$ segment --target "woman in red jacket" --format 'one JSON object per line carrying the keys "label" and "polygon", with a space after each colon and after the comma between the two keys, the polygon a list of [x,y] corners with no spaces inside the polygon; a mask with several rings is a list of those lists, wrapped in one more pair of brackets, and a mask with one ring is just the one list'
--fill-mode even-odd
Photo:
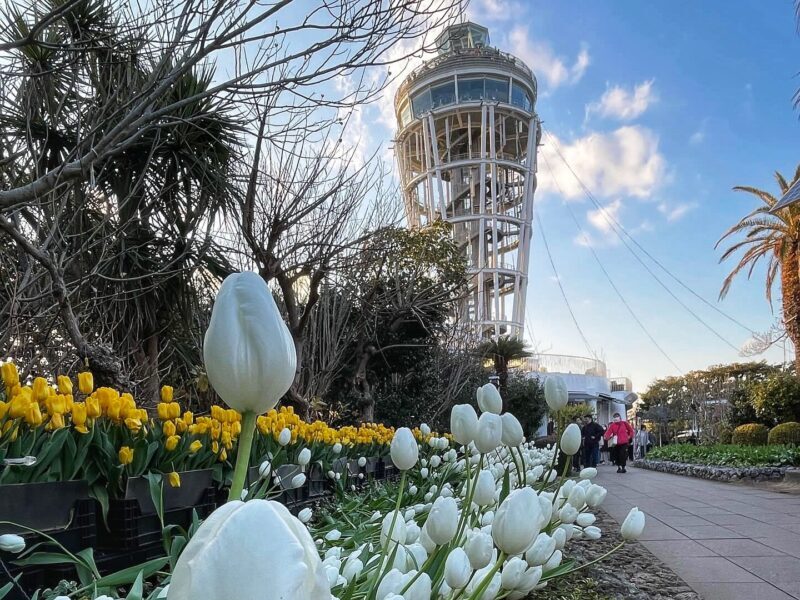
{"label": "woman in red jacket", "polygon": [[609,446],[612,446],[612,438],[616,437],[616,444],[611,449],[612,454],[614,461],[618,466],[617,473],[626,473],[626,466],[628,455],[628,447],[633,441],[634,431],[631,425],[627,421],[623,421],[619,413],[613,414],[613,421],[608,427],[603,437],[609,441]]}

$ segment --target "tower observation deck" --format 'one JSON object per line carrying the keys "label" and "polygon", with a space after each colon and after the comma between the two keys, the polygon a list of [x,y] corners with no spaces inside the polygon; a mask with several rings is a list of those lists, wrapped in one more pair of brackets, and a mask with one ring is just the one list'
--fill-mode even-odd
{"label": "tower observation deck", "polygon": [[470,282],[469,293],[460,306],[458,318],[482,337],[522,334],[524,324],[533,200],[536,183],[536,148],[542,132],[535,110],[536,80],[531,70],[519,59],[490,46],[487,29],[471,22],[451,26],[436,39],[440,54],[411,73],[401,85],[394,100],[398,129],[395,146],[401,177],[406,214],[410,227],[422,227],[440,218],[452,225],[452,233],[467,259]]}

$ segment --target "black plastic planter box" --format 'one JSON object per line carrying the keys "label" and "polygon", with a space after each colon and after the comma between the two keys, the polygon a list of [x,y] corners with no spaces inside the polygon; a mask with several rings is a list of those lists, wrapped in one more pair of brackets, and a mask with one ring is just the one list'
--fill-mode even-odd
{"label": "black plastic planter box", "polygon": [[319,497],[326,493],[326,486],[328,478],[320,465],[316,464],[311,466],[308,472],[306,485],[308,486],[309,496],[311,498]]}
{"label": "black plastic planter box", "polygon": [[[131,478],[127,484],[125,498],[110,501],[107,521],[108,529],[101,521],[98,526],[98,547],[110,551],[123,551],[137,554],[131,564],[162,555],[162,526],[151,497],[147,480],[143,478]],[[211,470],[200,470],[181,473],[181,486],[173,489],[165,483],[163,490],[164,525],[177,525],[185,529],[190,527],[194,510],[201,519],[206,517],[214,510],[216,503],[216,490],[212,485]]]}

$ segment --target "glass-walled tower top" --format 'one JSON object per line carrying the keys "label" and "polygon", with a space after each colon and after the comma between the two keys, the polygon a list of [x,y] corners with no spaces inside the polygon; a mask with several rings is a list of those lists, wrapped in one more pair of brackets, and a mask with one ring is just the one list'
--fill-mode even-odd
{"label": "glass-walled tower top", "polygon": [[436,44],[440,54],[446,54],[455,51],[470,48],[480,48],[490,46],[489,33],[487,28],[470,22],[449,26],[436,40]]}

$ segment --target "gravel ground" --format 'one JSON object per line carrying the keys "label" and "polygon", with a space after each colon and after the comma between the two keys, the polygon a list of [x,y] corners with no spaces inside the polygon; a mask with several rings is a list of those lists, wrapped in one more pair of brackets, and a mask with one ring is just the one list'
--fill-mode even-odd
{"label": "gravel ground", "polygon": [[[531,600],[540,600],[557,598],[590,598],[624,600],[701,600],[699,595],[639,543],[628,543],[623,548],[604,560],[573,575],[576,582],[589,578],[596,584],[591,593],[570,595],[565,593],[570,588],[570,581],[565,581],[551,590],[551,586],[532,596]],[[581,540],[568,543],[568,556],[583,564],[599,557],[621,542],[618,524],[602,511],[598,511],[596,525],[602,529],[603,537],[596,541]]]}

